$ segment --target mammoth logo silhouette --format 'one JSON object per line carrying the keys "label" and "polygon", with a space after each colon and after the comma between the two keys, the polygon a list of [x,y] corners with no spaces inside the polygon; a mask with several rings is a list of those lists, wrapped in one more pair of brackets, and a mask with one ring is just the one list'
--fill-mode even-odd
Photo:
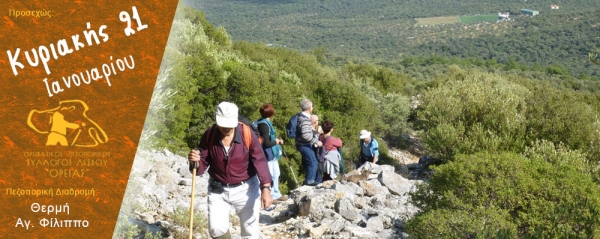
{"label": "mammoth logo silhouette", "polygon": [[[87,147],[94,147],[102,143],[106,143],[108,139],[107,135],[101,127],[91,119],[87,117],[86,113],[89,109],[86,103],[80,100],[67,100],[59,102],[59,106],[55,108],[47,110],[31,110],[28,116],[27,121],[28,126],[38,133],[43,134],[48,134],[45,146],[52,146],[59,145],[64,146]],[[86,132],[82,135],[80,134]]]}

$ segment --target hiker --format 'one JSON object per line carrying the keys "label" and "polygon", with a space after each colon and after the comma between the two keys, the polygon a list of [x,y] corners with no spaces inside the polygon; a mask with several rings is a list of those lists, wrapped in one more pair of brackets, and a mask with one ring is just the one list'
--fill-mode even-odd
{"label": "hiker", "polygon": [[338,150],[344,144],[340,138],[333,137],[332,134],[334,129],[334,125],[331,121],[325,120],[322,125],[323,133],[320,138],[320,141],[323,142],[323,147],[325,151],[324,162],[319,164],[320,169],[324,172],[323,181],[332,180],[336,178],[340,171],[340,164],[341,156]]}
{"label": "hiker", "polygon": [[302,154],[302,163],[305,169],[306,173],[304,184],[314,186],[322,182],[322,178],[318,176],[317,172],[318,168],[318,163],[313,147],[321,147],[323,143],[319,141],[317,136],[313,132],[310,116],[313,110],[313,105],[311,101],[307,99],[303,99],[300,104],[302,112],[298,113],[298,126],[295,141],[297,150]]}
{"label": "hiker", "polygon": [[371,132],[368,131],[363,129],[364,130],[361,130],[359,135],[360,143],[360,153],[361,151],[359,167],[363,165],[366,162],[371,162],[375,164],[379,159],[378,143],[375,139],[371,137]]}
{"label": "hiker", "polygon": [[272,185],[271,196],[275,203],[287,200],[287,196],[282,196],[278,188],[280,172],[278,161],[282,156],[282,150],[281,146],[285,142],[281,139],[276,137],[276,131],[271,122],[271,120],[275,112],[273,105],[266,102],[259,110],[260,114],[262,118],[256,121],[255,124],[259,132],[262,139],[262,146],[268,162],[267,162],[272,181]]}
{"label": "hiker", "polygon": [[52,109],[42,110],[30,110],[27,120],[28,126],[36,132],[42,134],[48,134],[45,146],[55,146],[94,147],[100,144],[108,142],[108,137],[101,127],[86,115],[89,108],[86,103],[80,100],[65,100],[59,102],[58,107]]}
{"label": "hiker", "polygon": [[313,130],[314,131],[319,135],[323,134],[323,130],[321,126],[319,124],[319,119],[318,115],[314,114],[312,114],[311,117],[311,126]]}
{"label": "hiker", "polygon": [[232,205],[236,213],[240,220],[241,232],[241,238],[259,238],[259,213],[261,204],[266,210],[272,203],[270,191],[272,181],[267,162],[258,138],[247,125],[238,122],[238,108],[235,104],[228,102],[221,102],[216,109],[216,123],[204,132],[196,149],[192,150],[188,155],[191,172],[197,161],[199,165],[196,175],[202,175],[207,168],[210,176],[208,190],[208,224],[210,236],[214,238],[231,238],[229,227],[229,212]]}
{"label": "hiker", "polygon": [[[320,137],[323,133],[322,127],[319,124],[319,119],[318,115],[314,114],[312,114],[310,118],[311,120],[311,126],[313,133],[314,136],[315,134],[315,137],[320,138]],[[315,181],[319,183],[323,181],[322,176],[323,178],[323,174],[322,167],[320,166],[320,162],[318,159],[317,162],[319,165],[316,172]],[[315,153],[315,155],[319,155],[316,153],[322,148],[313,146],[313,150]]]}
{"label": "hiker", "polygon": [[67,135],[67,129],[79,129],[85,126],[85,123],[70,122],[66,120],[64,115],[59,111],[72,111],[75,109],[64,107],[58,110],[53,113],[50,121],[52,125],[51,130],[49,134],[47,139],[46,146],[56,145],[67,146],[69,145],[66,135]]}

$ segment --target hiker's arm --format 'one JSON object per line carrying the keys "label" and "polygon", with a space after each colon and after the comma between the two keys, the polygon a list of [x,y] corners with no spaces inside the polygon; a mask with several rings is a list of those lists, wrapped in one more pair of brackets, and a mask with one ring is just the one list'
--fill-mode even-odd
{"label": "hiker's arm", "polygon": [[259,141],[255,134],[251,134],[251,144],[249,148],[250,163],[252,164],[256,170],[261,186],[266,184],[271,185],[272,183],[271,175],[268,168],[267,161],[265,154]]}
{"label": "hiker's arm", "polygon": [[378,142],[373,138],[372,140],[371,151],[373,155],[373,163],[376,163],[379,155],[378,146]]}
{"label": "hiker's arm", "polygon": [[313,145],[317,144],[318,141],[319,143],[318,136],[318,135],[313,134],[313,131],[310,120],[308,119],[309,120],[304,120],[300,122],[301,136],[304,141],[312,143],[310,144]]}
{"label": "hiker's arm", "polygon": [[270,130],[267,124],[265,123],[261,123],[257,125],[260,135],[263,139],[263,147],[266,148],[274,146],[276,143],[276,141],[273,141],[271,140],[269,132]]}
{"label": "hiker's arm", "polygon": [[208,166],[208,162],[206,158],[208,154],[208,150],[205,150],[201,151],[196,149],[192,149],[188,155],[189,164],[189,168],[190,172],[193,172],[194,167],[194,163],[197,162],[197,168],[196,175],[199,176],[203,174],[205,170]]}
{"label": "hiker's arm", "polygon": [[[65,121],[66,123],[66,125],[65,126],[70,129],[76,129],[80,128],[80,124],[78,123],[74,123]],[[84,126],[85,126],[84,122],[83,125]]]}
{"label": "hiker's arm", "polygon": [[[271,190],[272,189],[265,188],[263,187],[267,187],[267,185],[263,185],[265,186],[261,186],[261,204],[263,209],[266,209],[270,207],[273,201],[271,194]],[[270,185],[268,185],[269,188],[270,188]]]}
{"label": "hiker's arm", "polygon": [[200,140],[200,142],[197,146],[196,149],[191,150],[189,154],[188,153],[189,167],[190,172],[193,172],[194,162],[197,162],[197,167],[196,175],[202,175],[207,167],[208,167],[208,159],[207,161],[208,153],[208,144],[206,141],[205,137],[207,135],[208,129],[203,135]]}

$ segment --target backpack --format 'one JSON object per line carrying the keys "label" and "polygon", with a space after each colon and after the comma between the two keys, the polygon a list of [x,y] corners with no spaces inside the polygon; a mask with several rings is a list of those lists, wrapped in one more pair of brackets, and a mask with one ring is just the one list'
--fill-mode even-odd
{"label": "backpack", "polygon": [[290,118],[290,119],[286,125],[286,129],[287,137],[290,139],[295,139],[296,137],[296,132],[299,124],[299,120],[298,118],[300,113],[298,114],[296,114]]}
{"label": "backpack", "polygon": [[[239,115],[238,118],[238,124],[242,124],[242,136],[243,136],[246,147],[249,149],[252,142],[251,133],[254,133],[259,139],[260,135],[258,130],[245,116]],[[208,134],[205,138],[210,141],[208,141],[209,147],[210,148],[214,138],[214,131],[219,129],[217,129],[217,124],[213,124],[213,126],[209,129],[207,133]]]}
{"label": "backpack", "polygon": [[[238,115],[238,122],[240,122],[249,127],[250,129],[256,136],[260,141],[260,134],[257,128],[256,127],[249,119],[242,115]],[[262,141],[261,142],[262,144]]]}
{"label": "backpack", "polygon": [[[263,148],[268,161],[281,159],[282,155],[282,150],[281,145],[277,144],[275,144],[275,145],[268,148]],[[269,133],[270,141],[275,141],[276,139],[276,132],[271,122],[264,118],[262,118],[258,120],[253,122],[253,126],[257,128],[258,128],[258,124],[262,124],[262,123],[266,124],[269,128]],[[260,137],[261,145],[264,141],[265,140],[261,137]]]}
{"label": "backpack", "polygon": [[317,148],[316,152],[317,160],[320,162],[324,162],[325,160],[325,156],[327,153],[327,151],[325,149],[325,145],[328,139],[329,138],[333,136],[328,136],[323,140],[322,145],[322,146]]}
{"label": "backpack", "polygon": [[[269,121],[264,118],[262,118],[257,120],[253,122],[252,121],[252,125],[258,130],[258,125],[262,123],[264,123],[268,125],[269,127],[269,133],[270,139],[271,141],[275,140],[275,133],[271,130],[272,124],[271,125]],[[262,145],[264,141],[264,138],[259,134],[259,140],[261,144]]]}

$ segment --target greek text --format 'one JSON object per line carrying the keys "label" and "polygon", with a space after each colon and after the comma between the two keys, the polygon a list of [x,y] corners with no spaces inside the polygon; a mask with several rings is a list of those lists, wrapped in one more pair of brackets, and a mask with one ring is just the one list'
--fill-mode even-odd
{"label": "greek text", "polygon": [[35,213],[40,212],[45,213],[49,215],[53,212],[56,216],[60,213],[66,213],[68,216],[70,213],[68,203],[65,203],[65,205],[41,205],[38,203],[34,203],[32,204],[31,205],[31,211]]}
{"label": "greek text", "polygon": [[132,55],[129,55],[129,60],[126,56],[122,59],[118,59],[114,62],[112,55],[109,59],[113,62],[102,64],[101,68],[93,68],[84,72],[75,73],[70,76],[65,77],[64,75],[62,78],[62,82],[57,80],[55,81],[48,82],[48,77],[42,80],[45,84],[49,97],[51,97],[55,94],[62,92],[67,88],[71,88],[73,83],[75,87],[76,86],[80,86],[82,82],[85,84],[89,84],[93,81],[97,81],[100,79],[105,79],[106,83],[111,86],[110,76],[116,76],[118,72],[122,72],[128,69],[134,69],[135,65],[134,59]]}
{"label": "greek text", "polygon": [[63,220],[56,218],[52,218],[48,219],[46,218],[42,218],[39,223],[43,227],[59,227],[57,228],[66,227],[82,227],[86,228],[89,226],[89,222],[86,220]]}
{"label": "greek text", "polygon": [[52,11],[43,9],[41,10],[20,10],[10,9],[9,12],[9,16],[12,17],[34,17],[38,18],[42,17],[46,17],[50,18],[51,16],[51,12]]}

